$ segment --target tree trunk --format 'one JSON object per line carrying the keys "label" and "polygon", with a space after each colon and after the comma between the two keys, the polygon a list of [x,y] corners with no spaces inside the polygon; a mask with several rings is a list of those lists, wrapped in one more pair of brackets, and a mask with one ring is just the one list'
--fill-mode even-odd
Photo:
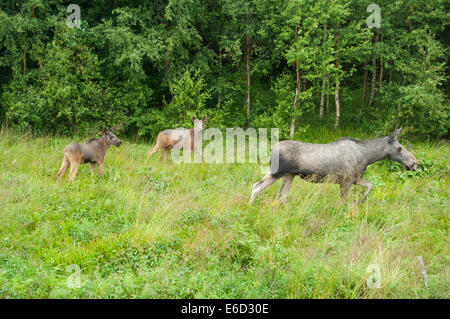
{"label": "tree trunk", "polygon": [[340,109],[339,91],[340,83],[338,79],[336,82],[335,95],[336,113],[336,119],[334,127],[335,130],[338,127],[340,119],[340,114],[341,116]]}
{"label": "tree trunk", "polygon": [[[320,77],[319,79],[318,77],[316,87],[318,88],[320,87],[321,89],[317,91],[317,105],[320,105],[320,101],[322,90]],[[323,82],[323,79],[322,80]]]}
{"label": "tree trunk", "polygon": [[[372,63],[373,68],[372,73],[371,93],[371,94],[369,102],[369,108],[373,103],[375,91],[376,79],[376,70],[377,68],[376,63],[376,59],[375,55],[374,55]],[[379,34],[377,33],[376,32],[375,40],[375,44],[377,43],[379,38]]]}
{"label": "tree trunk", "polygon": [[372,69],[372,75],[371,88],[371,92],[369,101],[368,106],[370,107],[373,103],[375,91],[376,75],[376,58],[373,58]]}
{"label": "tree trunk", "polygon": [[[336,76],[335,98],[336,115],[336,119],[334,127],[335,130],[338,127],[341,113],[340,111],[340,107],[339,92],[340,82],[338,70],[339,64],[339,57],[338,53],[336,55],[336,59],[335,66],[337,71]],[[339,52],[339,36],[337,32],[336,34],[336,52],[338,52]],[[339,27],[339,21],[337,24],[337,30]]]}
{"label": "tree trunk", "polygon": [[24,50],[23,59],[23,74],[26,74],[27,70],[27,52],[28,51]]}
{"label": "tree trunk", "polygon": [[321,90],[320,99],[320,109],[319,118],[321,119],[323,118],[324,108],[324,100],[325,90],[326,80],[325,75],[323,78]]}
{"label": "tree trunk", "polygon": [[362,102],[364,105],[366,98],[366,94],[367,82],[368,72],[367,65],[367,61],[365,58],[364,63],[364,76],[363,85],[362,98]]}
{"label": "tree trunk", "polygon": [[383,64],[383,60],[381,57],[380,60],[380,72],[379,85],[379,89],[383,88],[382,87],[383,73],[384,66]]}
{"label": "tree trunk", "polygon": [[412,32],[411,31],[411,25],[410,18],[410,14],[409,14],[407,19],[408,25],[408,33]]}
{"label": "tree trunk", "polygon": [[290,137],[291,139],[294,135],[295,131],[295,111],[297,108],[299,101],[299,96],[301,92],[301,84],[300,77],[299,64],[297,60],[296,63],[296,88],[294,101],[293,108],[293,112],[291,121],[290,132]]}
{"label": "tree trunk", "polygon": [[[379,84],[379,89],[383,88],[382,87],[383,74],[384,66],[383,59],[381,55],[380,57],[380,67]],[[380,42],[384,41],[383,40],[383,34],[381,34]]]}
{"label": "tree trunk", "polygon": [[[219,77],[221,76],[222,63],[222,59],[221,48],[219,45]],[[222,89],[219,85],[218,99],[217,106],[219,108],[221,107],[222,97]]]}
{"label": "tree trunk", "polygon": [[165,63],[166,71],[169,71],[170,69],[170,64],[168,58],[168,52],[166,48],[164,52],[165,58]]}
{"label": "tree trunk", "polygon": [[[299,71],[299,62],[297,59],[296,64],[296,88],[293,106],[293,112],[291,121],[290,132],[290,137],[291,139],[294,135],[295,131],[295,112],[297,108],[297,106],[299,102],[299,96],[301,92],[300,69]],[[295,29],[295,43],[297,42],[298,34],[298,30],[300,26],[300,21],[299,23]],[[300,9],[301,11],[301,6]]]}
{"label": "tree trunk", "polygon": [[392,79],[392,60],[390,60],[389,63],[389,83],[391,83]]}
{"label": "tree trunk", "polygon": [[250,87],[251,83],[250,72],[250,51],[249,47],[250,43],[249,35],[247,33],[246,38],[247,47],[246,50],[246,58],[247,78],[247,121],[249,121],[250,113]]}
{"label": "tree trunk", "polygon": [[329,114],[329,88],[330,90],[329,85],[329,78],[327,78],[327,92],[326,97],[327,95],[326,102],[326,110],[328,116]]}

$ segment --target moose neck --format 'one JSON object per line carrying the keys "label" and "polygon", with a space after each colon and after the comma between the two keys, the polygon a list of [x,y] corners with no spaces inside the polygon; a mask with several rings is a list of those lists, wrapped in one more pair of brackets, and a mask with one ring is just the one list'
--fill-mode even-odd
{"label": "moose neck", "polygon": [[194,140],[194,138],[197,140],[201,140],[202,138],[202,133],[200,133],[200,130],[193,128],[188,129],[190,130],[192,140]]}
{"label": "moose neck", "polygon": [[101,145],[105,151],[105,153],[107,149],[108,150],[111,145],[108,141],[106,136],[102,136],[99,140],[99,141]]}
{"label": "moose neck", "polygon": [[363,161],[365,162],[366,166],[378,161],[386,159],[388,156],[387,145],[386,137],[379,138],[370,140],[366,140],[364,144],[361,144],[361,152],[364,158]]}

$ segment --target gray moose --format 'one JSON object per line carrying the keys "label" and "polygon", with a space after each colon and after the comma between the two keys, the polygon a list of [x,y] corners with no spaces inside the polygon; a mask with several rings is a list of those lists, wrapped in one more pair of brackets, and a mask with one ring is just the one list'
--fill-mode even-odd
{"label": "gray moose", "polygon": [[292,181],[296,175],[313,183],[328,182],[339,184],[341,198],[345,199],[352,185],[366,186],[366,191],[357,204],[361,204],[372,190],[373,185],[363,178],[367,166],[377,161],[390,159],[403,165],[406,169],[415,171],[419,165],[417,159],[396,140],[402,128],[395,130],[391,135],[368,140],[361,140],[345,137],[327,144],[313,144],[290,140],[282,141],[274,145],[271,151],[271,160],[270,169],[265,177],[253,185],[250,201],[252,205],[258,193],[283,176],[284,178],[277,197],[285,204]]}

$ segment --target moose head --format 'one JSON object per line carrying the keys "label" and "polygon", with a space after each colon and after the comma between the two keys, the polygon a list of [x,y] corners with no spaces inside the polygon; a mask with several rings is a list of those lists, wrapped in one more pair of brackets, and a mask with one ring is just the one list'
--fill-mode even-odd
{"label": "moose head", "polygon": [[113,132],[115,129],[115,127],[112,127],[108,130],[104,127],[102,132],[108,143],[116,146],[120,146],[122,142],[115,136]]}
{"label": "moose head", "polygon": [[208,115],[204,115],[202,119],[196,119],[196,118],[192,116],[192,118],[191,118],[194,125],[194,131],[198,132],[198,133],[202,134],[203,130],[203,122],[206,120],[207,116]]}
{"label": "moose head", "polygon": [[411,170],[413,171],[417,170],[418,166],[418,162],[416,158],[409,152],[398,142],[397,138],[401,131],[401,128],[395,130],[391,135],[387,136],[387,141],[388,147],[387,145],[388,156],[391,160],[395,161],[403,165],[407,170]]}

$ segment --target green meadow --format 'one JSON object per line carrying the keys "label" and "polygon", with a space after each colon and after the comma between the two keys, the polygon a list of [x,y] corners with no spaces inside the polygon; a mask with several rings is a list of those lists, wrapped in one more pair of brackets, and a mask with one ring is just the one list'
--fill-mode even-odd
{"label": "green meadow", "polygon": [[[347,202],[340,202],[338,185],[314,184],[295,178],[285,207],[276,200],[280,180],[261,193],[252,207],[247,206],[252,185],[263,176],[259,164],[242,163],[228,164],[176,164],[157,154],[146,162],[146,153],[154,144],[147,141],[123,138],[120,148],[111,147],[106,156],[104,179],[97,173],[90,177],[89,165],[81,165],[73,185],[69,183],[66,174],[61,184],[56,184],[56,175],[61,165],[63,148],[72,141],[86,142],[86,138],[28,137],[5,130],[0,133],[0,298],[450,298],[449,218],[449,146],[447,142],[411,141],[400,138],[400,142],[418,158],[420,165],[416,172],[405,171],[399,164],[385,161],[370,165],[365,175],[375,186],[365,203],[358,207],[352,203],[363,194],[363,188],[353,186]],[[319,130],[305,133],[304,142],[329,142],[342,136],[369,138],[360,132]],[[422,256],[428,276],[428,287],[424,282],[417,263],[417,256]],[[379,284],[379,288],[368,287],[368,279]]]}

